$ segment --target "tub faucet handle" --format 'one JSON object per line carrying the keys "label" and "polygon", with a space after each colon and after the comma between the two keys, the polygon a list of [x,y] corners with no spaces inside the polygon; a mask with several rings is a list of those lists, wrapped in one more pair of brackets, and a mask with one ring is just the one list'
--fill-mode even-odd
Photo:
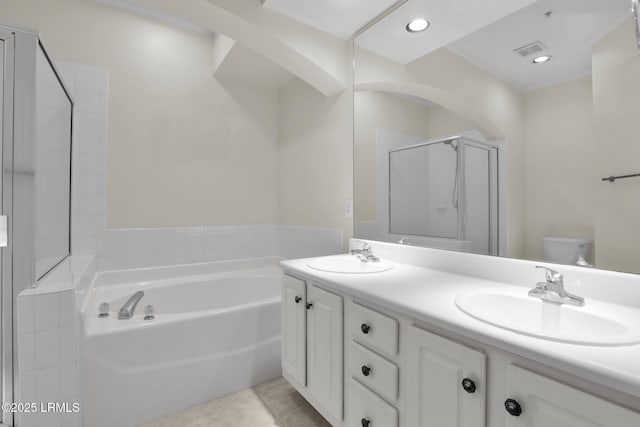
{"label": "tub faucet handle", "polygon": [[109,315],[109,311],[110,307],[108,303],[105,302],[100,304],[98,310],[99,312],[98,317],[102,318],[110,316]]}
{"label": "tub faucet handle", "polygon": [[151,305],[147,305],[145,308],[145,313],[144,320],[151,320],[155,318],[155,314],[154,316],[155,311],[154,307]]}

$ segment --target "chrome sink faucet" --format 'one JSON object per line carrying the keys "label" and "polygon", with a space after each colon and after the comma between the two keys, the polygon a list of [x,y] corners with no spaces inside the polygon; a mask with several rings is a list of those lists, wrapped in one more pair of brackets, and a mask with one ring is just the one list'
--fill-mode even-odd
{"label": "chrome sink faucet", "polygon": [[135,309],[137,305],[144,295],[144,291],[138,291],[134,293],[120,309],[118,313],[118,319],[122,320],[126,319],[130,319],[134,315]]}
{"label": "chrome sink faucet", "polygon": [[351,249],[350,252],[352,255],[356,255],[361,261],[366,262],[378,262],[381,260],[372,253],[371,247],[368,243],[360,240],[353,240],[354,244],[356,242],[362,244],[362,249]]}
{"label": "chrome sink faucet", "polygon": [[531,289],[528,294],[530,296],[539,298],[545,301],[548,301],[560,304],[567,304],[579,306],[584,306],[585,302],[584,298],[569,293],[564,289],[563,276],[562,274],[550,268],[542,266],[536,266],[536,268],[543,269],[545,270],[546,281],[537,283],[535,288]]}

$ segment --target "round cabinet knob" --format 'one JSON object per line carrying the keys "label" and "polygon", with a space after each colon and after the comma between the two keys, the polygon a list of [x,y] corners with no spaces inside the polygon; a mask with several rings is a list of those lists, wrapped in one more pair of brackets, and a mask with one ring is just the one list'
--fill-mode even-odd
{"label": "round cabinet knob", "polygon": [[504,403],[505,408],[508,413],[513,416],[520,416],[522,413],[522,408],[520,404],[516,400],[509,398]]}
{"label": "round cabinet knob", "polygon": [[367,334],[370,332],[371,328],[368,324],[364,323],[361,324],[361,329],[362,333]]}
{"label": "round cabinet knob", "polygon": [[369,376],[371,371],[371,370],[368,366],[364,365],[361,368],[362,374],[365,376]]}
{"label": "round cabinet knob", "polygon": [[361,426],[364,427],[369,427],[370,425],[370,420],[366,419],[367,418],[362,418],[361,421]]}
{"label": "round cabinet knob", "polygon": [[301,297],[297,296],[296,295],[294,299],[296,304],[300,303],[301,299]]}
{"label": "round cabinet knob", "polygon": [[464,390],[468,393],[474,393],[476,390],[476,385],[474,381],[469,378],[464,378],[461,383]]}
{"label": "round cabinet knob", "polygon": [[306,307],[307,310],[311,309],[313,305],[312,303],[306,303],[305,307]]}

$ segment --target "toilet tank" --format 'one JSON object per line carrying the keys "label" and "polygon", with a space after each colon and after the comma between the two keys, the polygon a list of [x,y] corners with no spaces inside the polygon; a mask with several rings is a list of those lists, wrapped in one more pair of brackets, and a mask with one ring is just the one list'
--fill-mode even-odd
{"label": "toilet tank", "polygon": [[590,257],[593,243],[592,239],[565,238],[560,237],[543,237],[543,256],[545,261],[556,263],[575,265],[580,257],[584,260],[588,261]]}

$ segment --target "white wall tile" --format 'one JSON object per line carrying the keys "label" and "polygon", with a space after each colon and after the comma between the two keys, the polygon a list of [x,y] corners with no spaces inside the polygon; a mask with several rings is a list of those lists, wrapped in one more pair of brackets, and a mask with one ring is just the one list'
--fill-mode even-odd
{"label": "white wall tile", "polygon": [[[18,378],[19,382],[16,399],[17,402],[36,402],[36,386],[35,377],[36,379],[35,371],[28,371],[20,373]],[[33,427],[37,426],[37,413],[18,413],[17,416],[18,425],[21,427]]]}
{"label": "white wall tile", "polygon": [[76,152],[72,154],[72,173],[78,175],[97,175],[102,169],[103,155],[101,154],[82,152]]}
{"label": "white wall tile", "polygon": [[[66,412],[62,414],[62,427],[81,427],[81,412],[76,413],[72,412]],[[78,398],[72,398],[70,399],[66,399],[65,401],[71,409],[73,403],[80,401]]]}
{"label": "white wall tile", "polygon": [[76,361],[78,357],[76,353],[77,348],[76,343],[75,329],[73,326],[65,328],[59,330],[59,346],[60,350],[59,359],[59,363],[64,363]]}
{"label": "white wall tile", "polygon": [[82,91],[100,93],[102,89],[104,77],[104,73],[100,68],[78,64],[76,66],[75,85],[76,91]]}
{"label": "white wall tile", "polygon": [[106,135],[101,133],[83,132],[77,130],[74,134],[74,139],[72,148],[74,153],[90,153],[104,155],[106,146]]}
{"label": "white wall tile", "polygon": [[74,97],[75,105],[77,111],[87,112],[94,113],[102,113],[102,94],[98,91],[91,91],[77,90]]}
{"label": "white wall tile", "polygon": [[35,332],[35,299],[34,295],[19,295],[17,299],[17,328],[18,334]]}
{"label": "white wall tile", "polygon": [[40,331],[58,328],[59,326],[59,307],[57,294],[53,293],[49,294],[44,294],[38,295],[35,299],[35,330]]}
{"label": "white wall tile", "polygon": [[186,262],[193,263],[202,262],[204,261],[205,245],[203,227],[190,227],[183,230],[185,236],[185,240],[187,256]]}
{"label": "white wall tile", "polygon": [[35,361],[35,333],[27,333],[23,334],[19,334],[17,338],[18,346],[18,364],[19,372],[23,373],[22,372],[34,370],[36,366]]}
{"label": "white wall tile", "polygon": [[60,378],[61,382],[60,391],[60,398],[63,399],[73,398],[79,394],[78,385],[77,370],[76,363],[72,362],[61,365],[60,370]]}
{"label": "white wall tile", "polygon": [[220,234],[220,227],[205,227],[203,232],[205,244],[204,245],[204,261],[207,262],[215,261],[221,259],[222,250],[222,246]]}
{"label": "white wall tile", "polygon": [[221,257],[222,260],[226,260],[238,258],[237,233],[237,227],[224,227],[220,234],[221,248],[222,246]]}
{"label": "white wall tile", "polygon": [[37,369],[40,369],[61,364],[60,363],[60,329],[48,329],[50,330],[40,331],[35,333],[35,364]]}
{"label": "white wall tile", "polygon": [[35,371],[36,400],[42,402],[54,402],[60,400],[60,367],[56,365],[48,368],[40,369]]}
{"label": "white wall tile", "polygon": [[62,425],[62,414],[55,412],[38,412],[37,415],[37,419],[38,427],[67,427]]}
{"label": "white wall tile", "polygon": [[146,266],[156,266],[165,265],[167,257],[167,245],[168,239],[166,230],[160,229],[150,229],[145,234],[145,249],[147,257],[146,262]]}
{"label": "white wall tile", "polygon": [[26,372],[21,372],[19,378],[18,401],[27,402],[32,402],[36,401],[36,376],[35,371],[24,371]]}
{"label": "white wall tile", "polygon": [[74,118],[76,118],[74,131],[80,134],[90,133],[99,134],[104,134],[107,129],[107,123],[105,115],[102,113],[93,113],[82,111],[77,111]]}

